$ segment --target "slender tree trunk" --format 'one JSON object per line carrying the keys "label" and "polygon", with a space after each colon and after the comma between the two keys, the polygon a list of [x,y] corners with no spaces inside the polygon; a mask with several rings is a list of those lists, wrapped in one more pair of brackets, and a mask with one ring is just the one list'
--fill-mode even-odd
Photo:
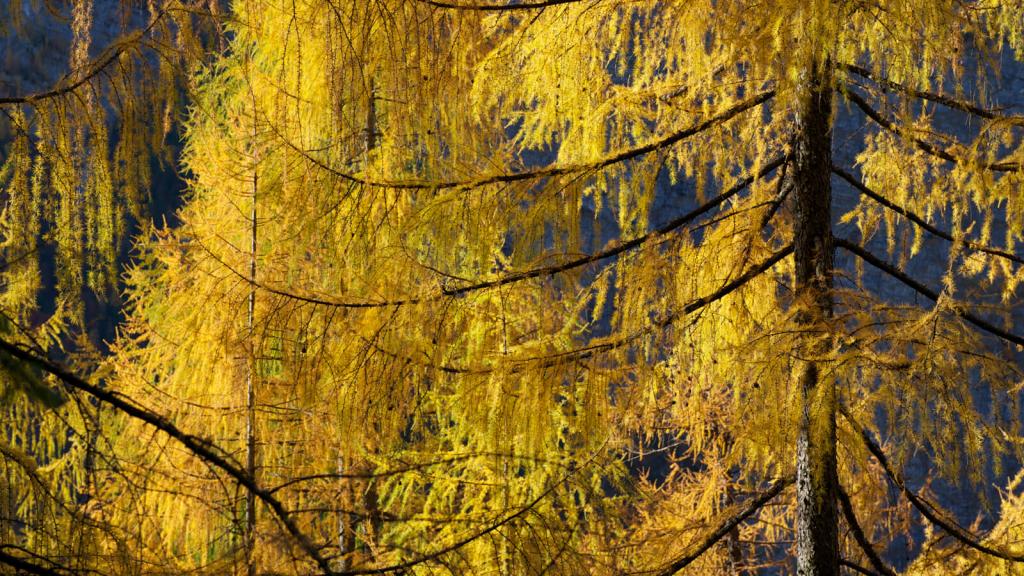
{"label": "slender tree trunk", "polygon": [[801,87],[795,125],[796,130],[791,170],[794,199],[794,247],[797,305],[802,308],[796,320],[804,327],[803,345],[799,347],[797,372],[801,391],[802,414],[797,443],[797,573],[801,576],[831,576],[839,573],[836,441],[836,392],[834,380],[822,379],[816,358],[829,349],[828,319],[832,314],[833,244],[831,230],[831,200],[830,177],[832,137],[831,123],[832,111],[831,63],[824,62],[807,71]]}
{"label": "slender tree trunk", "polygon": [[[343,508],[339,513],[339,520],[337,537],[341,557],[338,563],[340,571],[344,572],[352,569],[355,558],[352,554],[356,551],[358,535],[362,531],[362,539],[371,557],[374,553],[374,543],[378,537],[381,529],[378,495],[374,478],[367,477],[365,480],[341,478],[341,501]],[[371,77],[368,93],[364,134],[365,139],[364,160],[369,167],[371,153],[376,149],[378,132],[375,83]],[[345,455],[339,455],[337,465],[339,476],[344,476],[346,470],[357,475],[364,474],[368,476],[372,470],[366,461],[355,455],[349,457],[350,465],[346,468]],[[360,513],[366,517],[361,522]]]}
{"label": "slender tree trunk", "polygon": [[[253,148],[252,203],[250,217],[250,244],[249,279],[251,283],[248,298],[246,325],[249,344],[246,373],[246,472],[255,482],[256,474],[256,442],[255,419],[256,398],[255,363],[256,354],[254,338],[256,294],[257,254],[257,215],[258,171],[259,158],[256,148],[256,103],[253,97]],[[256,576],[256,566],[253,558],[256,517],[255,493],[247,489],[245,504],[245,524],[243,530],[243,542],[247,576]]]}
{"label": "slender tree trunk", "polygon": [[[352,568],[352,559],[351,554],[355,551],[356,535],[356,524],[359,518],[351,512],[355,509],[354,504],[357,500],[355,496],[355,490],[352,485],[353,480],[347,480],[343,477],[340,480],[341,486],[339,502],[340,506],[337,538],[340,557],[337,564],[339,572],[346,572]],[[337,461],[337,469],[339,476],[343,476],[349,469],[345,465],[345,458],[339,454]]]}
{"label": "slender tree trunk", "polygon": [[[375,478],[369,476],[363,489],[362,498],[363,512],[368,516],[363,525],[364,538],[370,557],[374,558],[376,542],[379,537],[382,525],[379,508],[379,499]],[[378,147],[378,130],[376,88],[374,79],[370,78],[366,123],[366,152],[367,162],[369,165],[371,153]],[[376,452],[376,442],[373,442],[365,448],[370,452]],[[365,460],[362,464],[365,471],[369,474],[373,470]],[[377,432],[377,427],[372,425],[371,430]]]}

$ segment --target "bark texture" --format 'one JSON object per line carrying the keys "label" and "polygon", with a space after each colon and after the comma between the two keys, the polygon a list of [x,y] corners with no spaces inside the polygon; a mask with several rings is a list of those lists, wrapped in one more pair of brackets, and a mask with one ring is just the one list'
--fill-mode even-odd
{"label": "bark texture", "polygon": [[794,146],[791,170],[794,200],[794,249],[797,304],[802,308],[797,321],[804,326],[803,344],[798,351],[797,375],[801,392],[802,415],[797,444],[797,573],[801,576],[831,576],[839,573],[836,443],[836,392],[834,380],[822,379],[817,359],[830,348],[828,321],[832,314],[833,247],[831,225],[831,194],[830,179],[832,136],[832,96],[830,63],[824,62],[808,70],[801,92],[795,123]]}

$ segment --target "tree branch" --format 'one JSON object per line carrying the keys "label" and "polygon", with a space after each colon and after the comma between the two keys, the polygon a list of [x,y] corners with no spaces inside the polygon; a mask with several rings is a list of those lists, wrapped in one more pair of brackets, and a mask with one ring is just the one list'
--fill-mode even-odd
{"label": "tree branch", "polygon": [[503,458],[516,461],[525,461],[557,466],[565,464],[546,459],[502,452],[473,452],[475,453],[462,454],[437,460],[411,464],[398,468],[389,469],[376,472],[358,473],[324,473],[307,475],[293,478],[267,491],[273,493],[296,484],[312,481],[328,479],[332,480],[343,479],[381,479],[444,465],[449,465],[475,458],[487,457],[492,458]]}
{"label": "tree branch", "polygon": [[21,572],[41,576],[66,576],[76,574],[76,571],[63,568],[48,568],[31,562],[23,558],[9,554],[0,548],[0,563],[8,566],[14,569],[17,573]]}
{"label": "tree branch", "polygon": [[[458,541],[431,553],[425,554],[411,560],[387,566],[372,568],[348,570],[333,573],[334,576],[351,576],[384,574],[392,572],[404,573],[408,569],[427,562],[435,560],[446,554],[453,552],[497,530],[507,524],[531,512],[538,503],[555,491],[557,487],[567,482],[582,467],[575,469],[571,469],[557,481],[552,483],[534,499],[522,507],[498,521],[479,531]],[[593,455],[583,465],[589,465],[597,457]]]}
{"label": "tree branch", "polygon": [[507,4],[506,5],[492,4],[464,4],[452,3],[435,0],[416,0],[422,3],[439,8],[472,11],[509,11],[539,9],[560,5],[570,4],[583,1],[581,0],[545,0],[536,2]]}
{"label": "tree branch", "polygon": [[907,94],[913,97],[934,102],[953,109],[975,115],[986,119],[1007,121],[1017,125],[1024,125],[1024,116],[1016,115],[1004,115],[993,110],[980,107],[971,103],[940,94],[917,90],[885,78],[877,77],[865,68],[850,64],[839,64],[840,68],[864,78],[880,86]]}
{"label": "tree branch", "polygon": [[840,558],[839,563],[840,565],[848,568],[860,574],[867,576],[880,576],[879,574],[861,566],[845,558]]}
{"label": "tree branch", "polygon": [[535,278],[552,276],[617,256],[640,246],[652,239],[668,235],[728,200],[756,181],[782,165],[787,158],[781,155],[760,168],[757,174],[745,178],[721,194],[655,230],[626,241],[618,243],[602,251],[576,258],[560,264],[511,273],[494,280],[478,282],[455,288],[441,290],[438,294],[422,297],[372,302],[347,302],[329,298],[301,295],[257,282],[248,276],[238,272],[207,250],[206,251],[237,277],[261,290],[301,302],[329,307],[357,309],[397,306],[433,301],[448,297],[459,296],[476,291],[499,287]]}
{"label": "tree branch", "polygon": [[[905,208],[896,204],[869,188],[858,179],[839,167],[833,165],[832,169],[833,173],[841,177],[860,192],[887,208],[905,217],[912,222],[934,235],[952,242],[956,241],[954,237],[930,224],[921,217]],[[977,242],[964,239],[965,245],[974,250],[1005,258],[1017,263],[1024,264],[1024,259],[1010,252],[989,247]]]}
{"label": "tree branch", "polygon": [[302,550],[313,559],[322,572],[328,575],[331,571],[329,564],[290,517],[284,507],[270,492],[259,487],[255,480],[229,461],[230,456],[222,455],[220,449],[206,440],[186,433],[165,418],[135,405],[120,394],[88,382],[51,360],[39,357],[4,339],[0,339],[0,349],[9,354],[54,376],[71,388],[85,393],[135,419],[140,420],[163,432],[180,443],[201,460],[225,472],[268,506]]}
{"label": "tree branch", "polygon": [[[546,368],[588,359],[598,354],[621,348],[658,329],[667,328],[680,318],[692,313],[728,295],[766,271],[793,252],[793,244],[783,248],[761,263],[751,268],[745,273],[709,295],[695,299],[684,306],[681,311],[667,314],[662,318],[655,320],[652,324],[627,335],[615,339],[605,340],[556,354],[511,360],[515,365],[508,372],[513,373],[521,372],[529,364],[535,364],[535,368]],[[469,374],[480,375],[494,373],[494,368],[463,367],[448,365],[435,365],[420,361],[382,348],[364,338],[364,342],[375,350],[396,359],[404,360],[423,367],[436,369],[449,374]]]}
{"label": "tree branch", "polygon": [[27,104],[68,94],[85,84],[100,74],[123,54],[133,47],[147,34],[152,31],[165,15],[169,13],[172,9],[163,9],[157,13],[150,23],[144,28],[127,34],[112,42],[104,50],[88,67],[88,71],[69,84],[61,85],[69,76],[62,78],[53,89],[37,93],[17,96],[0,96],[0,105]]}
{"label": "tree branch", "polygon": [[[870,118],[883,128],[893,133],[907,138],[913,142],[917,148],[929,154],[955,164],[964,164],[966,160],[913,135],[907,134],[891,121],[885,118],[877,111],[862,97],[850,87],[841,93],[859,108]],[[1018,172],[1022,170],[1021,162],[1004,161],[1004,162],[979,163],[979,167],[1000,172]]]}
{"label": "tree branch", "polygon": [[942,518],[936,506],[908,488],[904,480],[892,467],[880,446],[872,440],[868,431],[857,423],[845,408],[841,406],[839,411],[852,427],[860,436],[865,445],[882,467],[889,479],[907,498],[916,509],[933,524],[939,527],[955,539],[965,545],[987,555],[1014,562],[1024,562],[1024,554],[1015,554],[985,545],[974,535],[951,520],[947,520]]}
{"label": "tree branch", "polygon": [[885,576],[897,576],[895,572],[885,564],[874,549],[874,547],[864,533],[858,521],[849,497],[842,486],[838,486],[837,495],[848,525],[853,535],[855,540],[874,568],[881,574]]}
{"label": "tree branch", "polygon": [[560,483],[556,481],[538,496],[530,502],[516,511],[484,529],[431,553],[425,554],[411,560],[382,567],[350,570],[333,573],[337,576],[351,576],[384,574],[394,572],[402,573],[408,569],[439,558],[444,555],[459,549],[497,530],[503,526],[530,512],[538,503],[552,493]]}
{"label": "tree branch", "polygon": [[[845,239],[836,237],[834,241],[835,245],[843,248],[864,260],[876,268],[886,273],[900,281],[920,294],[933,301],[938,301],[938,293],[925,286],[894,266],[890,265],[860,246]],[[1024,346],[1024,338],[1009,332],[992,324],[976,315],[964,310],[954,309],[955,314],[984,331],[1017,345]]]}
{"label": "tree branch", "polygon": [[672,576],[698,558],[736,527],[774,498],[793,482],[793,478],[785,478],[777,481],[771,488],[749,502],[745,507],[722,523],[718,528],[708,535],[691,551],[678,558],[658,574],[658,576]]}
{"label": "tree branch", "polygon": [[768,90],[749,99],[738,103],[701,122],[663,137],[647,144],[618,152],[604,158],[590,162],[546,167],[534,170],[485,176],[474,180],[445,181],[393,180],[375,181],[333,168],[301,149],[288,139],[282,137],[282,142],[321,169],[342,179],[363,186],[389,188],[399,190],[427,190],[466,189],[501,183],[510,183],[599,170],[618,163],[640,157],[669,146],[723,123],[742,113],[771,99],[775,94],[775,90]]}

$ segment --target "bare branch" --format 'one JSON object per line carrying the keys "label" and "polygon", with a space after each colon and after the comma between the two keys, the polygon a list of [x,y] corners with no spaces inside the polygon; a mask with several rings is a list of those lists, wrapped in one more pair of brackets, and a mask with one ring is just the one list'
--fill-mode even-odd
{"label": "bare branch", "polygon": [[[918,215],[891,201],[869,188],[858,179],[839,167],[833,165],[832,171],[846,181],[863,194],[889,209],[901,215],[930,233],[952,242],[956,239],[950,234],[941,230],[930,224]],[[992,248],[980,243],[964,239],[964,244],[974,250],[1005,258],[1017,263],[1024,264],[1024,258],[1003,250]]]}
{"label": "bare branch", "polygon": [[[886,273],[900,281],[920,294],[933,301],[938,301],[939,294],[914,279],[896,267],[887,263],[857,244],[838,237],[834,239],[836,246],[841,247],[861,258],[876,268]],[[964,310],[955,309],[954,313],[984,331],[1018,345],[1024,346],[1024,338],[1009,332],[992,324],[976,315]]]}

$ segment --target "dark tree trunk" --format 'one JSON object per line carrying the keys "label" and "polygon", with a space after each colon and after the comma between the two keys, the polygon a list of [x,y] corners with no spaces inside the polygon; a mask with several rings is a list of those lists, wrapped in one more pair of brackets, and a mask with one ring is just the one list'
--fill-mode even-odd
{"label": "dark tree trunk", "polygon": [[839,573],[836,444],[836,390],[834,380],[821,378],[817,358],[830,349],[830,337],[827,323],[832,313],[833,244],[831,230],[831,191],[830,187],[832,96],[830,63],[824,62],[808,70],[801,86],[795,123],[794,146],[791,172],[794,200],[794,250],[797,305],[801,308],[796,320],[804,327],[803,343],[797,350],[797,375],[801,392],[802,415],[797,443],[797,571],[800,576],[831,576]]}
{"label": "dark tree trunk", "polygon": [[[250,217],[250,250],[249,274],[250,286],[247,305],[247,341],[249,349],[246,370],[246,469],[246,473],[253,482],[257,481],[256,402],[256,349],[255,328],[256,292],[258,248],[257,205],[259,185],[259,155],[257,145],[257,128],[254,121],[252,136],[253,149],[252,202]],[[255,576],[258,570],[254,558],[256,522],[256,498],[253,490],[247,490],[245,497],[245,524],[243,528],[243,543],[247,576]],[[253,111],[258,110],[253,96]]]}

